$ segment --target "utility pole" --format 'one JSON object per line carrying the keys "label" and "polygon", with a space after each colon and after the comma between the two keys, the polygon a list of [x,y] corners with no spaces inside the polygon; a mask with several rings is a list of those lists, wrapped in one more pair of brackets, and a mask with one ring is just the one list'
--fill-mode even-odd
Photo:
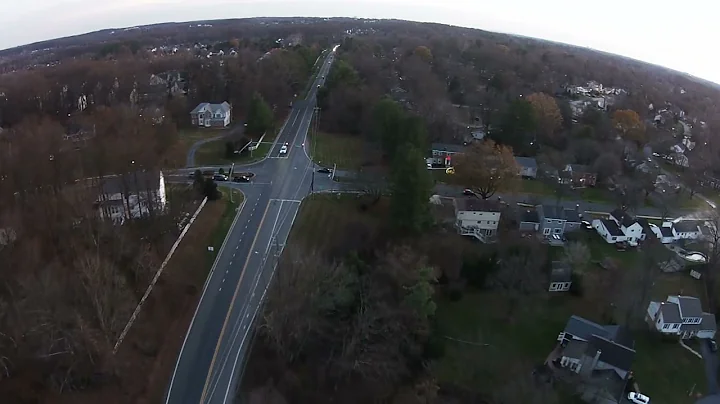
{"label": "utility pole", "polygon": [[[232,163],[229,171],[228,178],[230,180],[232,180],[232,176],[234,169],[234,163]],[[230,191],[230,200],[231,204],[234,204],[233,193],[234,195],[234,190],[231,186]]]}

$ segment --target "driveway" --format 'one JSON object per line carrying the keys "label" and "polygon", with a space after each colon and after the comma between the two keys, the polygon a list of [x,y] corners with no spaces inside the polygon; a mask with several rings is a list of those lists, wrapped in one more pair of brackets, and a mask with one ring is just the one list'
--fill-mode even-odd
{"label": "driveway", "polygon": [[702,356],[704,364],[708,388],[707,395],[715,395],[720,393],[720,386],[718,386],[718,366],[720,366],[720,362],[717,352],[713,353],[710,349],[709,340],[702,339],[698,340],[700,347],[700,352]]}

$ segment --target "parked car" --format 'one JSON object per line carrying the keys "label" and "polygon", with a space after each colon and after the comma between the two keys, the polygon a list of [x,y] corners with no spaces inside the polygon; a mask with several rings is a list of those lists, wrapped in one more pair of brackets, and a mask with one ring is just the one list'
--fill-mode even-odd
{"label": "parked car", "polygon": [[279,152],[281,154],[286,154],[288,150],[288,145],[286,142],[281,148]]}
{"label": "parked car", "polygon": [[590,230],[594,229],[589,221],[582,220],[581,223],[586,229]]}
{"label": "parked car", "polygon": [[317,170],[318,173],[325,173],[329,174],[333,172],[332,171],[330,168],[322,167]]}
{"label": "parked car", "polygon": [[234,182],[250,182],[250,178],[246,176],[234,176],[232,180]]}
{"label": "parked car", "polygon": [[227,181],[228,179],[229,178],[225,175],[221,174],[216,174],[211,178],[215,181]]}
{"label": "parked car", "polygon": [[718,351],[718,347],[716,341],[713,339],[709,339],[708,341],[711,352],[716,352]]}
{"label": "parked car", "polygon": [[628,399],[631,403],[638,404],[649,404],[650,402],[650,398],[640,393],[632,392],[631,391],[628,395]]}
{"label": "parked car", "polygon": [[463,191],[463,195],[470,196],[475,196],[476,194],[470,189],[464,189]]}

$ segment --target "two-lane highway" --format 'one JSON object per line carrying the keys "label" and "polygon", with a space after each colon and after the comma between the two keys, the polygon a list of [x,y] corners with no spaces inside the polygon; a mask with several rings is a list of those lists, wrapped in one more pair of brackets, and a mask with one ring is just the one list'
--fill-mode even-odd
{"label": "two-lane highway", "polygon": [[[274,273],[276,259],[285,244],[302,199],[309,194],[314,165],[307,158],[302,148],[312,117],[317,89],[329,71],[334,52],[328,52],[306,100],[297,101],[267,160],[257,166],[260,173],[255,180],[261,182],[247,186],[238,185],[245,193],[245,200],[214,263],[203,290],[201,298],[187,333],[166,394],[166,403],[225,403],[232,402],[255,318]],[[287,153],[279,153],[283,144],[287,147]]]}

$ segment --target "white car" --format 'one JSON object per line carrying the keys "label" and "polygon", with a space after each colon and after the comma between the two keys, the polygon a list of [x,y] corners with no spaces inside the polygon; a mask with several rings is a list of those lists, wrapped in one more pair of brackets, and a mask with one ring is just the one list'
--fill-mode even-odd
{"label": "white car", "polygon": [[639,393],[634,392],[630,392],[628,395],[628,400],[633,403],[636,404],[648,404],[650,403],[650,399],[649,397]]}
{"label": "white car", "polygon": [[279,152],[281,154],[286,154],[288,150],[287,144],[288,143],[284,144],[281,148]]}

